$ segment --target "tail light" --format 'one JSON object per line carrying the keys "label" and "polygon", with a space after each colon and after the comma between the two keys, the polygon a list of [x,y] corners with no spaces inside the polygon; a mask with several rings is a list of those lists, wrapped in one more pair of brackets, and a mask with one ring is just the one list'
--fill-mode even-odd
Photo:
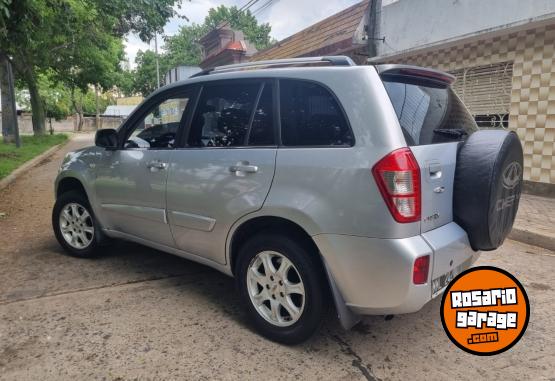
{"label": "tail light", "polygon": [[424,284],[427,282],[429,270],[430,260],[430,255],[420,257],[416,258],[413,267],[413,283],[417,285],[420,284]]}
{"label": "tail light", "polygon": [[372,170],[375,179],[382,195],[393,217],[397,222],[406,223],[420,221],[421,217],[421,197],[420,168],[410,149],[406,148],[402,148],[392,152],[383,158],[376,164]]}

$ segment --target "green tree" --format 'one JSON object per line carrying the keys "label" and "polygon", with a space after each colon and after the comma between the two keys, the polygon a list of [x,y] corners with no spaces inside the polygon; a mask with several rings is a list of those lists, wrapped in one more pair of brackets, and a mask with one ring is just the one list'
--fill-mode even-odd
{"label": "green tree", "polygon": [[[156,55],[152,50],[143,51],[139,50],[135,59],[136,69],[133,73],[134,78],[133,93],[139,93],[146,97],[155,90],[157,89]],[[164,56],[160,56],[159,59],[160,74],[163,75],[170,68]]]}
{"label": "green tree", "polygon": [[[88,91],[84,94],[83,99],[83,110],[85,114],[92,115],[96,113],[96,95],[93,89],[88,89]],[[107,94],[99,94],[99,110],[102,114],[112,100]]]}
{"label": "green tree", "polygon": [[204,20],[204,24],[209,30],[221,27],[221,24],[228,25],[233,29],[239,30],[243,32],[247,40],[254,44],[259,51],[270,46],[273,41],[270,36],[271,26],[267,23],[261,24],[259,25],[257,20],[249,10],[243,11],[238,9],[236,6],[228,7],[221,5],[219,7],[210,9],[208,15]]}
{"label": "green tree", "polygon": [[167,19],[176,14],[172,6],[181,0],[39,0],[0,0],[0,56],[11,57],[18,78],[24,81],[29,91],[33,115],[33,129],[36,134],[44,133],[45,112],[37,83],[39,74],[51,70],[61,78],[66,78],[74,94],[76,88],[84,89],[87,84],[109,84],[115,70],[114,63],[120,58],[116,55],[121,52],[122,38],[126,33],[135,32],[145,41],[150,39],[156,31],[161,30]]}
{"label": "green tree", "polygon": [[38,78],[38,84],[40,97],[43,102],[46,116],[49,119],[61,120],[67,118],[71,113],[71,101],[68,90],[62,83],[56,82],[47,74],[41,74]]}
{"label": "green tree", "polygon": [[202,25],[194,24],[181,27],[176,35],[165,38],[165,42],[164,47],[165,53],[161,59],[168,68],[175,67],[181,65],[198,65],[202,59],[202,54],[199,42],[200,38],[211,30],[218,28],[224,25],[243,32],[247,40],[251,42],[260,50],[265,49],[275,41],[270,37],[271,27],[268,23],[258,24],[256,19],[249,10],[243,11],[234,6],[228,8],[222,4],[220,7],[210,9]]}
{"label": "green tree", "polygon": [[[254,16],[248,11],[242,11],[234,6],[229,8],[223,5],[216,8],[210,9],[208,14],[203,23],[182,26],[176,35],[164,38],[164,53],[159,55],[159,63],[161,76],[171,68],[182,65],[199,65],[202,59],[202,53],[199,41],[201,37],[210,31],[225,24],[234,29],[242,31],[247,39],[259,49],[263,49],[269,46],[273,41],[270,36],[271,28],[269,24],[259,24]],[[156,55],[152,50],[139,51],[135,59],[136,69],[130,72],[120,74],[117,86],[121,91],[127,95],[139,93],[146,97],[157,88]],[[128,79],[131,74],[134,80]]]}
{"label": "green tree", "polygon": [[182,65],[189,65],[194,66],[199,65],[202,59],[202,53],[200,44],[198,42],[200,39],[209,29],[203,25],[193,24],[189,26],[182,26],[179,31],[175,36],[167,37],[165,39],[164,47],[165,51],[164,58],[170,68]]}
{"label": "green tree", "polygon": [[133,71],[129,70],[121,70],[116,72],[114,78],[115,86],[119,92],[126,96],[133,96],[136,92],[135,87],[135,76]]}
{"label": "green tree", "polygon": [[0,0],[0,34],[5,34],[6,32],[6,24],[7,20],[10,16],[9,5],[11,4],[12,0]]}

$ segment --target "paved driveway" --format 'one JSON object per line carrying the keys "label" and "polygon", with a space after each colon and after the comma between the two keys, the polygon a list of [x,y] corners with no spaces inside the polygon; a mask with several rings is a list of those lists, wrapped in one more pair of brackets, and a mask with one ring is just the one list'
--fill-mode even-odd
{"label": "paved driveway", "polygon": [[64,152],[93,142],[91,135],[83,135],[72,141],[61,151],[0,192],[0,212],[8,214],[0,222],[0,379],[18,380],[33,379],[111,379],[313,379],[345,380],[370,379],[553,379],[555,375],[555,307],[555,253],[509,240],[501,250],[484,254],[479,263],[502,267],[516,275],[525,286],[531,299],[532,313],[527,333],[511,351],[495,357],[476,357],[463,352],[450,343],[443,331],[439,317],[439,301],[432,302],[418,313],[402,316],[387,321],[382,317],[368,317],[352,331],[343,331],[331,314],[318,334],[307,343],[294,347],[277,345],[256,335],[246,323],[238,304],[231,279],[204,266],[130,243],[120,243],[108,249],[102,258],[95,260],[80,260],[64,255],[53,236],[50,225],[50,215],[53,202],[53,179]]}

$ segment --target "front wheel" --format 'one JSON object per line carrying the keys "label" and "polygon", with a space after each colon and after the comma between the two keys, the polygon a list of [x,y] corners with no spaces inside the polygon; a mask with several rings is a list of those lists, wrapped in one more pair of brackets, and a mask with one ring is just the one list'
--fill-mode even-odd
{"label": "front wheel", "polygon": [[80,192],[70,191],[59,196],[57,199],[53,209],[52,222],[55,235],[59,243],[69,254],[79,257],[93,257],[97,252],[100,232],[96,221],[88,200]]}
{"label": "front wheel", "polygon": [[305,341],[318,329],[326,309],[325,294],[326,288],[321,264],[309,249],[288,237],[269,234],[261,234],[249,240],[241,249],[239,254],[236,280],[241,299],[254,326],[264,336],[272,340],[287,344],[295,344]]}

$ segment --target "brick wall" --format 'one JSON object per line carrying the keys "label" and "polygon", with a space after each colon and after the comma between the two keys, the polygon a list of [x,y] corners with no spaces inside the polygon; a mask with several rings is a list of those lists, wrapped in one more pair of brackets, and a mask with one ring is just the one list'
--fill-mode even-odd
{"label": "brick wall", "polygon": [[[67,118],[67,119],[59,121],[52,120],[52,127],[55,132],[74,132],[76,128],[76,123],[74,115]],[[18,125],[20,134],[33,134],[32,123],[32,117],[30,113],[24,113],[18,116]],[[100,129],[112,128],[114,129],[118,128],[125,118],[122,117],[101,117],[100,122]],[[96,117],[85,117],[83,127],[83,131],[96,131]],[[46,123],[46,130],[49,132],[50,126],[47,118]],[[1,112],[0,115],[0,131],[2,126],[1,117]]]}

